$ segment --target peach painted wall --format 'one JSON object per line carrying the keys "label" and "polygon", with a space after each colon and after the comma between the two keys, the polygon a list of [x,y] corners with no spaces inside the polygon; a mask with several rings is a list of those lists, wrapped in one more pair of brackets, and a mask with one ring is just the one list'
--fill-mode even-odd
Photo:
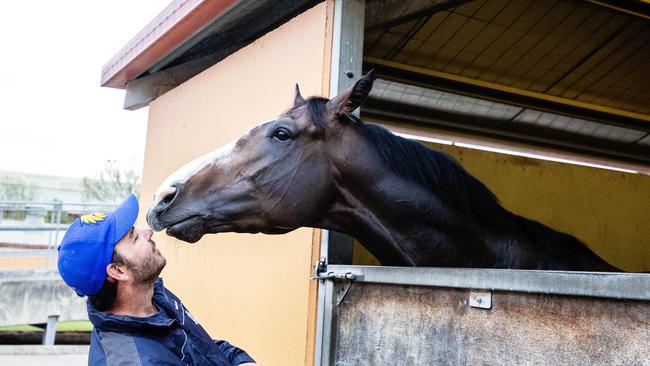
{"label": "peach painted wall", "polygon": [[[159,98],[150,104],[141,200],[140,224],[144,224],[144,215],[151,203],[153,192],[166,176],[193,158],[218,148],[236,138],[248,129],[285,111],[293,101],[294,83],[299,82],[303,95],[321,95],[324,89],[323,73],[326,60],[327,6],[323,2],[303,13]],[[307,340],[312,229],[301,229],[282,236],[235,234],[208,235],[194,245],[184,243],[157,232],[154,238],[169,262],[162,274],[166,286],[178,295],[200,323],[206,328],[213,338],[225,339],[245,349],[263,365],[301,365],[305,363]]]}

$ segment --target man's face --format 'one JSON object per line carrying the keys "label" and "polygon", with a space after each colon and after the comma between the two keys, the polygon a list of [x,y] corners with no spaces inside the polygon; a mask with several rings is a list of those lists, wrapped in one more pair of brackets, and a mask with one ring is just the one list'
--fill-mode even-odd
{"label": "man's face", "polygon": [[156,247],[155,242],[151,240],[154,231],[147,229],[140,229],[134,226],[130,230],[115,246],[115,250],[120,257],[124,259],[127,263],[125,263],[127,273],[129,273],[135,283],[149,283],[154,282],[159,275],[166,263],[166,259],[162,255]]}

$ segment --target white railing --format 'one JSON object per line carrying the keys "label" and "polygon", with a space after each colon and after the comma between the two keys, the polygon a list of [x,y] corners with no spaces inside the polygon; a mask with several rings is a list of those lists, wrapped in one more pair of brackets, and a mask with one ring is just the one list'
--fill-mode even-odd
{"label": "white railing", "polygon": [[[72,221],[81,214],[112,211],[117,205],[110,203],[44,202],[24,201],[0,201],[0,270],[24,268],[37,269],[52,269],[56,267],[56,250],[63,236],[64,232]],[[26,261],[26,257],[32,257],[33,261]],[[36,256],[42,260],[35,260]]]}

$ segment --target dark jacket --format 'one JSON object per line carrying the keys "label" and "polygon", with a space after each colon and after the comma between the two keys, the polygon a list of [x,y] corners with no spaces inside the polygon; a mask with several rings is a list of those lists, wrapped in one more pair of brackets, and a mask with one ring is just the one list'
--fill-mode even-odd
{"label": "dark jacket", "polygon": [[96,310],[90,301],[86,301],[90,321],[95,326],[92,333],[88,365],[92,366],[135,365],[203,365],[230,366],[254,361],[246,352],[224,341],[214,341],[208,334],[194,319],[177,297],[163,286],[162,279],[157,279],[154,288],[153,301],[160,311],[149,317],[137,317],[117,315]]}

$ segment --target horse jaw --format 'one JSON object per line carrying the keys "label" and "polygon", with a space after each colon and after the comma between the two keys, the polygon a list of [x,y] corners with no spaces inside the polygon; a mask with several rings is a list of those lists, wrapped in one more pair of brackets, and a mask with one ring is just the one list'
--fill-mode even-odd
{"label": "horse jaw", "polygon": [[224,232],[232,232],[254,234],[261,233],[271,235],[278,235],[288,233],[297,229],[298,228],[288,228],[256,229],[244,229],[238,228],[234,225],[230,224],[208,225],[203,225],[202,223],[190,222],[194,220],[187,220],[181,223],[175,224],[167,228],[166,233],[168,235],[188,243],[196,243],[206,235],[209,234],[216,234]]}
{"label": "horse jaw", "polygon": [[202,230],[196,230],[201,227],[199,219],[192,218],[191,219],[180,222],[167,227],[166,234],[173,237],[186,242],[190,243],[194,243],[200,240],[206,233]]}

